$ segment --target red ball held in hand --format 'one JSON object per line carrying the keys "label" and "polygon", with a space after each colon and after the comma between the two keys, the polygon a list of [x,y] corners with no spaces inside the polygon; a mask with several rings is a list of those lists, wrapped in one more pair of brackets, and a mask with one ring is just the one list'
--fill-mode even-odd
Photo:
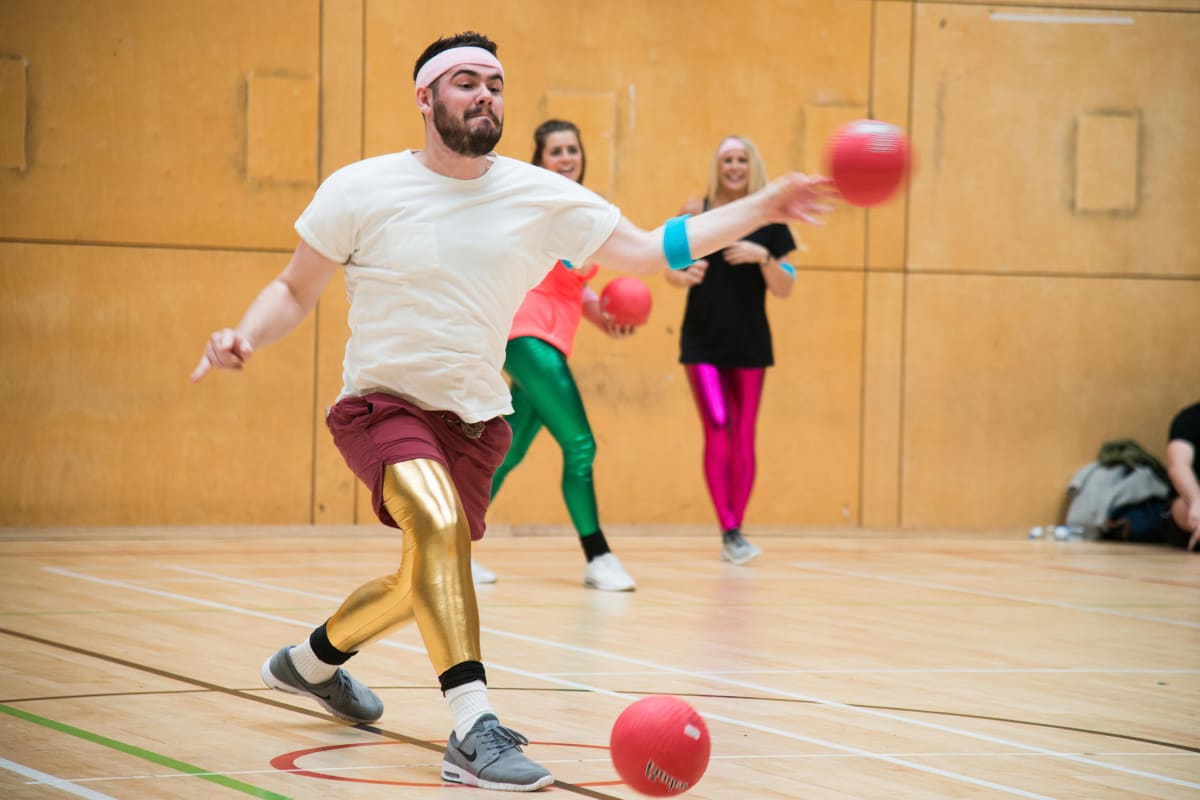
{"label": "red ball held in hand", "polygon": [[885,122],[863,119],[842,125],[828,140],[826,150],[829,174],[843,198],[851,204],[862,207],[876,206],[889,199],[902,184],[910,165],[910,148],[906,136],[899,127]]}
{"label": "red ball held in hand", "polygon": [[613,279],[605,286],[600,295],[600,308],[610,315],[616,324],[628,326],[640,326],[648,320],[652,306],[652,296],[647,286],[638,277],[624,276]]}

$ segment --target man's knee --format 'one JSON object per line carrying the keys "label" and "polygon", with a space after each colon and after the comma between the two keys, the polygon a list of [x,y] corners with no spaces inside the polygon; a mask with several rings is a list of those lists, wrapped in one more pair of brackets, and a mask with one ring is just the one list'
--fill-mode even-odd
{"label": "man's knee", "polygon": [[418,459],[386,466],[383,493],[384,506],[400,528],[422,539],[449,537],[455,537],[468,526],[461,504],[449,474],[444,465],[429,459]]}

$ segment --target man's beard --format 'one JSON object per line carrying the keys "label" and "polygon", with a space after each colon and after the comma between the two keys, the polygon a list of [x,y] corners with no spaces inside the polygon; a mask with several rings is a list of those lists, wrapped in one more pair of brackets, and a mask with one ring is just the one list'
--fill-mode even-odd
{"label": "man's beard", "polygon": [[502,134],[502,123],[496,119],[490,110],[481,110],[472,116],[487,115],[493,124],[487,127],[473,128],[469,126],[468,119],[459,120],[452,115],[441,101],[435,100],[433,104],[435,126],[446,146],[455,152],[468,157],[476,157],[485,155],[493,151]]}

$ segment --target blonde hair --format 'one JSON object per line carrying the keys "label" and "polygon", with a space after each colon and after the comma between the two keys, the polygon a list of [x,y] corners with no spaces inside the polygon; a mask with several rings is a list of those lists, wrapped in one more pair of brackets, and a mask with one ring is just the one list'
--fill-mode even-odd
{"label": "blonde hair", "polygon": [[716,197],[721,187],[720,174],[720,167],[721,159],[720,155],[721,145],[730,140],[734,140],[744,148],[747,154],[749,165],[749,172],[747,194],[752,194],[767,185],[766,170],[763,160],[756,146],[747,138],[740,136],[726,136],[721,139],[712,159],[706,196],[711,203]]}

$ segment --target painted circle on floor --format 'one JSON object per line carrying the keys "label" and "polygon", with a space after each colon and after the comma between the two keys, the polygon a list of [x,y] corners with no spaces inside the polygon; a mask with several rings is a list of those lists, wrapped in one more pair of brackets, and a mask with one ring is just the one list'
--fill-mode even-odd
{"label": "painted circle on floor", "polygon": [[[408,745],[412,743],[401,741],[384,741],[380,742],[360,742],[313,747],[281,754],[271,759],[270,764],[273,768],[296,775],[310,778],[343,782],[400,786],[435,788],[460,785],[441,781],[431,782],[398,781],[353,777],[315,770],[304,769],[297,764],[303,758],[320,753],[330,752],[352,748],[388,745]],[[530,742],[540,747],[566,747],[608,751],[608,746],[557,742]],[[620,780],[572,783],[576,786],[614,786],[623,784]]]}

